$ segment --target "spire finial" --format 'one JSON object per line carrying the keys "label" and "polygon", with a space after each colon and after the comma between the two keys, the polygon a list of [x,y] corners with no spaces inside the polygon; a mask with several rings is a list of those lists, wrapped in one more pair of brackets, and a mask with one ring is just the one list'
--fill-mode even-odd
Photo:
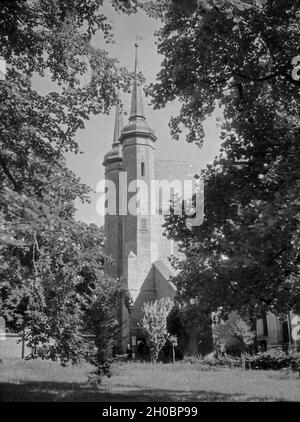
{"label": "spire finial", "polygon": [[132,93],[131,106],[130,120],[131,120],[137,117],[145,118],[144,113],[142,91],[140,83],[138,80],[138,44],[136,41],[134,45],[135,47],[135,58],[134,77]]}

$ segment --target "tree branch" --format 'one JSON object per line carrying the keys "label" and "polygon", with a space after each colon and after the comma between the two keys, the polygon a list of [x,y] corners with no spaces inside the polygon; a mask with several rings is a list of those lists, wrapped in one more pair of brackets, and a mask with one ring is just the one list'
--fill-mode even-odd
{"label": "tree branch", "polygon": [[0,164],[3,170],[3,171],[7,177],[13,185],[15,191],[19,193],[21,192],[21,189],[18,183],[14,178],[10,172],[1,153],[0,154]]}
{"label": "tree branch", "polygon": [[243,74],[239,72],[233,72],[233,74],[242,78],[248,80],[256,82],[265,81],[271,79],[272,79],[277,76],[284,76],[282,72],[282,70],[281,70],[274,73],[261,77],[256,77]]}
{"label": "tree branch", "polygon": [[256,82],[261,82],[269,80],[274,78],[277,76],[281,76],[285,78],[290,82],[294,84],[299,87],[300,87],[300,80],[298,81],[292,78],[292,77],[289,72],[287,67],[285,67],[285,68],[271,74],[260,77],[251,76],[243,74],[239,72],[233,72],[233,74],[244,79]]}

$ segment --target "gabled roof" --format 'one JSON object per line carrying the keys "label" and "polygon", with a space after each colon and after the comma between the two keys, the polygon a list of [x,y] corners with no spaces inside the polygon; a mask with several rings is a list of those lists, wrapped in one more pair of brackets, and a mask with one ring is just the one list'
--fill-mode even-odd
{"label": "gabled roof", "polygon": [[166,265],[163,261],[159,260],[158,260],[153,263],[153,266],[162,276],[169,284],[175,291],[176,289],[176,288],[174,284],[170,281],[170,278],[175,276],[175,271],[170,267]]}

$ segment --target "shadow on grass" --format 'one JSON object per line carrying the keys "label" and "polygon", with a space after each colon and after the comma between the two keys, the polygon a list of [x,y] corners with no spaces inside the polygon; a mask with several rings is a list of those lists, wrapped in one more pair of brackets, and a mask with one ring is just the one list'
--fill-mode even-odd
{"label": "shadow on grass", "polygon": [[[53,402],[57,401],[76,402],[148,402],[205,401],[243,401],[242,394],[228,394],[206,391],[195,391],[191,392],[170,390],[160,390],[142,389],[137,386],[131,386],[131,391],[118,391],[110,392],[103,386],[96,387],[90,384],[46,382],[24,382],[19,384],[9,383],[0,383],[0,401],[5,402]],[[124,390],[124,386],[119,386],[120,390]],[[114,387],[118,390],[118,385]]]}

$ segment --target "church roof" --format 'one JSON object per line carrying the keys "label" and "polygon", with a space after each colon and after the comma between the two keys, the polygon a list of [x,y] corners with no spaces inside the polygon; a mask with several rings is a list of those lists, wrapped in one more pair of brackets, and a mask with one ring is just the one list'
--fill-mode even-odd
{"label": "church roof", "polygon": [[[176,291],[176,287],[171,280],[171,278],[175,276],[176,273],[172,267],[168,266],[161,260],[157,260],[152,264],[154,269],[161,275],[164,281],[164,284],[167,283],[167,286],[172,289],[170,290]],[[155,274],[155,278],[156,288],[157,290],[161,290],[159,286],[159,282],[163,281]]]}
{"label": "church roof", "polygon": [[117,161],[121,161],[122,159],[122,149],[120,144],[116,145],[114,145],[112,149],[107,153],[104,156],[103,164],[105,167],[107,163],[110,162]]}
{"label": "church roof", "polygon": [[168,266],[161,260],[156,260],[153,264],[153,265],[164,277],[164,278],[168,280],[171,277],[175,276],[175,273],[172,267]]}

